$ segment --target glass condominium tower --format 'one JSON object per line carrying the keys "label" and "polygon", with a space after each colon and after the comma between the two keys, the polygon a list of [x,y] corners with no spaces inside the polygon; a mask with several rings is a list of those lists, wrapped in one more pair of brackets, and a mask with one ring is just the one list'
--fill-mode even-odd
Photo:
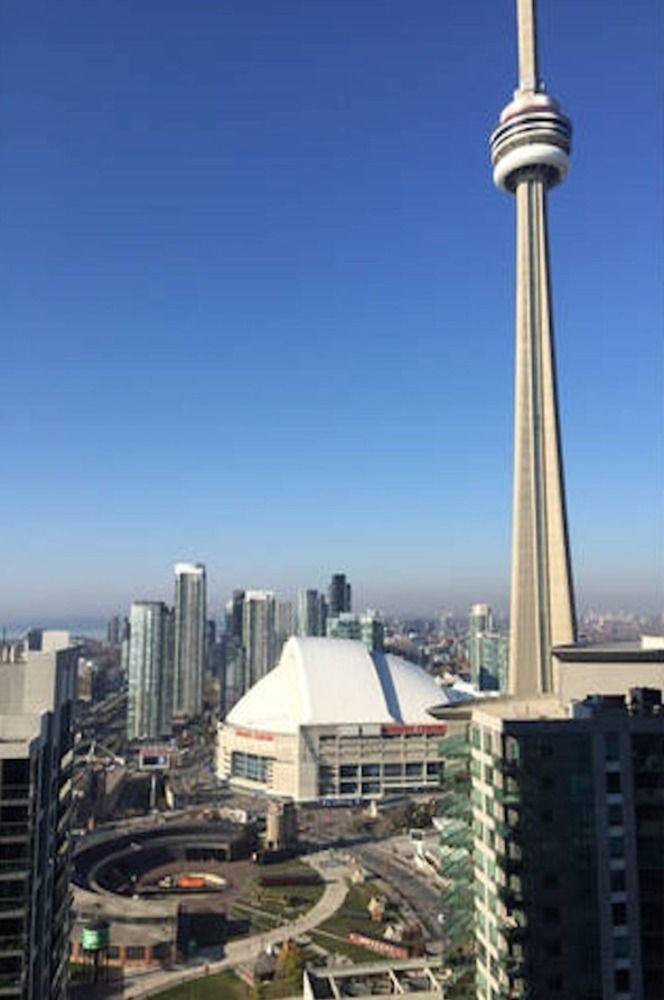
{"label": "glass condominium tower", "polygon": [[163,602],[141,602],[132,603],[130,615],[130,643],[129,650],[127,735],[130,740],[154,739],[171,734],[172,728],[173,692],[173,614]]}
{"label": "glass condominium tower", "polygon": [[203,674],[205,649],[206,605],[206,573],[203,564],[177,563],[175,567],[174,637],[174,679],[173,714],[180,719],[196,718],[202,711]]}

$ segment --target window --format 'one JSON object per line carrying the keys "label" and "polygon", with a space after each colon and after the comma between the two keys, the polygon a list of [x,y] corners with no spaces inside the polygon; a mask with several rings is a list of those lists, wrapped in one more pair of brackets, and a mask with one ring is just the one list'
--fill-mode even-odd
{"label": "window", "polygon": [[356,765],[341,765],[339,770],[341,778],[353,778],[357,776],[358,766]]}
{"label": "window", "polygon": [[621,804],[610,804],[607,811],[608,822],[610,826],[623,825],[623,812]]}
{"label": "window", "polygon": [[617,869],[610,872],[610,887],[612,892],[622,892],[626,891],[626,874],[625,869]]}
{"label": "window", "polygon": [[554,889],[558,887],[559,882],[558,875],[552,872],[544,872],[542,879],[542,884],[544,889]]}
{"label": "window", "polygon": [[548,907],[543,909],[543,918],[545,923],[551,923],[559,921],[560,917],[560,911],[558,907]]}
{"label": "window", "polygon": [[132,945],[126,947],[126,960],[141,961],[145,959],[145,950],[144,946],[130,946]]}
{"label": "window", "polygon": [[606,777],[606,790],[608,794],[617,794],[621,792],[621,777],[619,772],[607,772]]}
{"label": "window", "polygon": [[613,938],[613,955],[617,958],[624,958],[629,956],[629,937],[625,936],[621,936]]}
{"label": "window", "polygon": [[607,760],[619,760],[619,749],[620,745],[619,734],[616,732],[607,732],[605,735],[605,755]]}
{"label": "window", "polygon": [[26,758],[20,758],[16,759],[7,759],[2,762],[2,784],[11,786],[22,785],[28,785],[30,780],[30,761]]}
{"label": "window", "polygon": [[362,777],[379,777],[380,773],[380,766],[377,762],[372,764],[363,764],[361,769]]}
{"label": "window", "polygon": [[402,764],[390,763],[386,763],[384,766],[384,777],[401,777],[403,772]]}
{"label": "window", "polygon": [[627,909],[625,903],[614,903],[612,906],[612,922],[614,926],[621,926],[627,924]]}
{"label": "window", "polygon": [[552,958],[559,957],[562,952],[562,948],[560,940],[554,940],[546,943],[545,948],[547,956]]}
{"label": "window", "polygon": [[611,836],[609,839],[609,854],[611,858],[624,858],[624,838],[621,836]]}
{"label": "window", "polygon": [[547,987],[550,992],[560,992],[562,989],[562,978],[559,976],[552,977],[547,977]]}
{"label": "window", "polygon": [[238,752],[232,752],[231,772],[233,776],[242,778],[264,784],[268,782],[268,777],[272,762],[271,758],[262,757],[257,755]]}
{"label": "window", "polygon": [[406,763],[406,768],[405,770],[406,776],[415,776],[420,777],[422,774],[422,763]]}
{"label": "window", "polygon": [[620,970],[616,970],[614,974],[614,984],[616,992],[622,993],[625,992],[629,992],[630,986],[630,981],[629,970],[622,969]]}

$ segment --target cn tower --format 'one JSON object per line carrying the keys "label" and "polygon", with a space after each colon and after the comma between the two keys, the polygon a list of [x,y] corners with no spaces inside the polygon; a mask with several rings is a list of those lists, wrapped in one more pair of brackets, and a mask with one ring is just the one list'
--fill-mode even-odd
{"label": "cn tower", "polygon": [[571,143],[571,123],[543,87],[538,72],[535,0],[517,0],[519,84],[512,101],[505,107],[490,141],[494,183],[502,190],[516,196],[517,233],[515,433],[509,680],[509,692],[526,699],[555,690],[551,647],[575,641],[575,624],[558,413],[549,268],[547,221],[548,192],[567,176]]}

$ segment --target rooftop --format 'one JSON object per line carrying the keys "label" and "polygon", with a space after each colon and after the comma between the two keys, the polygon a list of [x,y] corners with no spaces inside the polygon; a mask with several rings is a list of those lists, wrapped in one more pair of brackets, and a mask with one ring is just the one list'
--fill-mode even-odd
{"label": "rooftop", "polygon": [[285,645],[278,665],[250,689],[227,716],[227,724],[273,732],[294,733],[303,725],[373,724],[430,724],[434,722],[430,709],[441,704],[472,702],[472,697],[464,693],[441,688],[425,670],[396,656],[369,652],[362,642],[344,639],[291,637]]}
{"label": "rooftop", "polygon": [[527,699],[506,696],[490,702],[484,702],[473,709],[473,720],[483,721],[487,720],[538,721],[549,719],[569,719],[569,713],[556,697],[548,696],[535,697]]}
{"label": "rooftop", "polygon": [[664,662],[664,636],[654,635],[645,635],[637,640],[631,640],[600,642],[582,641],[567,645],[555,647],[554,652],[555,657],[565,662],[601,662],[605,661],[618,662]]}
{"label": "rooftop", "polygon": [[357,1000],[370,1000],[368,998],[418,995],[419,1000],[436,1000],[443,997],[441,970],[433,967],[431,961],[411,959],[403,961],[363,963],[348,967],[308,970],[304,975],[304,997],[308,1000],[339,1000],[350,996]]}

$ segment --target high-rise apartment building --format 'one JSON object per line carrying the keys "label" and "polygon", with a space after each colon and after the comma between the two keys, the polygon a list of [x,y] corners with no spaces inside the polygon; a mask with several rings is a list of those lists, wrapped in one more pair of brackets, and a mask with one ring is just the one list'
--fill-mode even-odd
{"label": "high-rise apartment building", "polygon": [[173,707],[174,715],[182,719],[195,718],[201,714],[203,702],[203,677],[205,657],[206,608],[206,573],[203,564],[178,563],[175,567],[174,638],[174,690]]}
{"label": "high-rise apartment building", "polygon": [[347,580],[345,574],[337,573],[332,576],[329,589],[329,617],[336,617],[341,614],[351,612],[352,608],[352,598],[351,585]]}
{"label": "high-rise apartment building", "polygon": [[481,643],[480,638],[482,634],[493,630],[493,615],[492,608],[487,604],[482,603],[472,605],[469,613],[468,624],[468,655],[471,671],[471,677],[474,683],[478,683],[481,660]]}
{"label": "high-rise apartment building", "polygon": [[477,974],[477,1000],[507,997],[563,998],[570,1000],[658,1000],[664,995],[664,720],[661,690],[633,689],[631,697],[594,695],[565,709],[556,698],[488,703],[474,710],[471,730]]}
{"label": "high-rise apartment building", "polygon": [[3,646],[0,650],[0,995],[15,1000],[63,1000],[67,995],[69,947],[71,787],[74,758],[72,720],[76,691],[77,650],[72,648],[29,651],[20,646]]}
{"label": "high-rise apartment building", "polygon": [[364,615],[360,615],[353,613],[344,613],[334,618],[330,617],[327,621],[327,637],[334,638],[360,640],[372,652],[382,652],[384,647],[385,626],[380,614],[374,610],[368,609]]}
{"label": "high-rise apartment building", "polygon": [[297,634],[302,637],[313,636],[322,636],[326,634],[327,603],[323,595],[315,589],[298,590],[297,601]]}
{"label": "high-rise apartment building", "polygon": [[275,631],[276,635],[275,662],[276,663],[283,647],[288,638],[295,634],[295,619],[293,606],[292,602],[288,601],[277,600],[275,612]]}
{"label": "high-rise apartment building", "polygon": [[274,592],[259,590],[249,590],[245,592],[243,604],[243,628],[242,626],[246,690],[251,687],[275,666],[277,660],[276,603]]}
{"label": "high-rise apartment building", "polygon": [[479,668],[476,682],[481,691],[507,691],[507,683],[509,648],[509,638],[507,634],[495,630],[482,633],[479,638]]}
{"label": "high-rise apartment building", "polygon": [[107,621],[107,644],[114,646],[120,646],[127,633],[128,626],[127,619],[118,615],[114,615]]}
{"label": "high-rise apartment building", "polygon": [[143,601],[133,603],[130,612],[130,629],[128,685],[127,735],[130,740],[156,739],[170,734],[172,730],[174,668],[174,616],[164,603]]}
{"label": "high-rise apartment building", "polygon": [[243,609],[245,594],[245,590],[234,590],[231,599],[226,608],[226,631],[237,640],[242,643],[243,616]]}

